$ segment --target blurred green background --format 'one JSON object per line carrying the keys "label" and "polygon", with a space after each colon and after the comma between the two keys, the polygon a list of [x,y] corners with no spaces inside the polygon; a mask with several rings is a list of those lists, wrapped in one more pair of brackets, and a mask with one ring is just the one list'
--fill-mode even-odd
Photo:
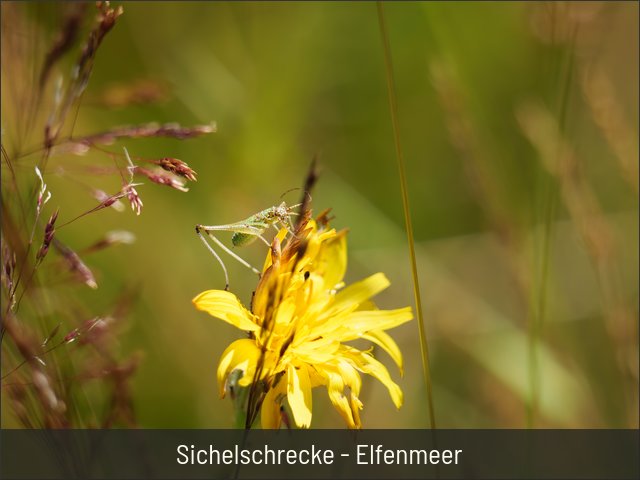
{"label": "blurred green background", "polygon": [[[397,89],[401,141],[404,149],[431,366],[437,427],[457,428],[578,427],[638,427],[638,4],[609,2],[426,2],[385,4]],[[194,225],[232,223],[279,202],[282,193],[301,185],[312,157],[318,155],[322,175],[312,198],[315,212],[332,207],[335,228],[349,228],[349,283],[382,270],[391,279],[391,287],[376,299],[381,309],[413,305],[411,274],[385,78],[384,55],[374,2],[253,3],[125,2],[124,13],[101,46],[73,133],[80,135],[141,122],[217,123],[217,133],[191,140],[153,139],[120,141],[106,148],[148,158],[177,157],[199,173],[187,194],[147,182],[137,189],[145,204],[141,216],[106,209],[72,224],[59,233],[66,243],[79,250],[111,230],[129,230],[137,236],[136,244],[116,247],[83,258],[96,275],[99,288],[73,287],[91,316],[105,312],[126,285],[138,285],[139,297],[118,342],[122,353],[142,352],[142,361],[132,383],[137,420],[144,427],[231,428],[232,402],[218,398],[215,371],[220,354],[241,332],[194,309],[190,299],[205,289],[225,287],[222,271],[194,234]],[[404,351],[406,365],[403,379],[382,351],[380,356],[405,392],[405,405],[397,412],[383,386],[367,377],[363,386],[364,428],[422,428],[429,425],[416,321],[390,332]],[[48,207],[58,206],[65,221],[96,204],[75,179],[114,192],[120,188],[119,176],[93,176],[77,170],[85,164],[113,166],[107,155],[94,151],[82,157],[52,156],[45,174],[53,197]],[[142,78],[157,81],[168,89],[167,100],[150,105],[104,108],[94,101],[115,84],[128,85]],[[27,35],[41,35],[35,57],[42,55],[65,8],[52,2],[26,11]],[[247,305],[257,277],[235,261],[224,256],[233,290]],[[323,388],[314,390],[313,428],[343,427]],[[266,249],[258,243],[239,252],[253,264],[261,264]],[[22,80],[3,61],[3,101],[10,83]],[[3,142],[12,136],[11,108],[3,106]],[[30,175],[36,156],[20,160],[19,172]],[[11,424],[11,412],[4,402],[3,425]],[[66,321],[52,311],[50,325]],[[58,71],[66,75],[75,54]],[[284,199],[295,203],[300,192],[291,192]],[[24,147],[38,140],[39,126]],[[17,27],[3,23],[4,34]]]}

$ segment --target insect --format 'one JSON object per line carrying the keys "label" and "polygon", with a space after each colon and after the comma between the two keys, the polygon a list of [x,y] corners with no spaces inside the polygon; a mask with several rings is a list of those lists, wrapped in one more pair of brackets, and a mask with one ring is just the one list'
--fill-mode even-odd
{"label": "insect", "polygon": [[293,235],[293,226],[290,217],[298,214],[292,210],[303,204],[288,206],[283,201],[280,205],[267,208],[239,222],[229,224],[208,226],[199,224],[195,226],[196,232],[207,248],[214,256],[220,264],[224,272],[226,285],[225,290],[229,289],[229,279],[226,267],[221,258],[205,238],[203,233],[208,235],[214,243],[243,265],[260,275],[260,271],[247,262],[225,245],[215,236],[215,232],[224,231],[233,233],[231,240],[234,247],[240,247],[251,244],[258,239],[262,240],[269,248],[271,244],[262,236],[271,225],[278,231],[279,227],[286,228],[289,233]]}

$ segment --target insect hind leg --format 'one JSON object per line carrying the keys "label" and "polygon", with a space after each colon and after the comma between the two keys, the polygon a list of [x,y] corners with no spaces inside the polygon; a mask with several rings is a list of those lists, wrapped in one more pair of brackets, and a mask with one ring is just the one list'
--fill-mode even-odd
{"label": "insect hind leg", "polygon": [[226,267],[224,263],[220,257],[206,240],[202,234],[200,230],[200,224],[196,228],[196,232],[199,237],[207,248],[217,260],[221,266],[223,270],[225,278],[225,291],[229,291],[229,280],[228,273]]}
{"label": "insect hind leg", "polygon": [[252,270],[256,274],[260,275],[260,271],[256,268],[251,265],[242,258],[227,247],[210,232],[207,232],[210,238],[221,248],[227,253],[243,265],[248,268]]}
{"label": "insect hind leg", "polygon": [[256,235],[266,246],[270,248],[271,247],[271,243],[266,240],[261,234],[257,234],[259,235]]}

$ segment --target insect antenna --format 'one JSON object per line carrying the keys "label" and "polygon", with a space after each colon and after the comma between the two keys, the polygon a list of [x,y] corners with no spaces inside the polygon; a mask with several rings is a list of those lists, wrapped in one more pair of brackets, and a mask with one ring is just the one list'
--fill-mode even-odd
{"label": "insect antenna", "polygon": [[282,193],[279,198],[281,199],[287,194],[293,191],[300,190],[301,190],[301,187],[293,187],[295,188],[291,188]]}
{"label": "insect antenna", "polygon": [[313,200],[309,191],[300,187],[295,187],[285,191],[284,193],[280,195],[281,200],[287,193],[294,191],[301,190],[302,189],[305,196],[304,202],[301,202],[290,207],[287,209],[291,209],[299,207],[303,205],[303,203],[309,203]]}

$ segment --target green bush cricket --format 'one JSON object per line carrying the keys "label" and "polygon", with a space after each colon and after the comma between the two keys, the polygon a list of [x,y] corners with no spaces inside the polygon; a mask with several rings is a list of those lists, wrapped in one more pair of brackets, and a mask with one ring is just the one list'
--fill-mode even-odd
{"label": "green bush cricket", "polygon": [[289,233],[293,235],[293,227],[290,217],[297,214],[293,210],[302,204],[287,206],[284,201],[280,205],[267,208],[239,222],[229,224],[208,226],[198,224],[195,228],[197,234],[222,267],[225,277],[225,290],[229,289],[229,279],[226,267],[221,258],[205,238],[202,233],[207,234],[213,242],[243,265],[260,275],[260,271],[247,262],[220,241],[213,233],[220,231],[232,232],[231,242],[236,248],[251,244],[259,238],[270,248],[270,243],[263,237],[263,233],[272,225],[278,232],[279,227],[286,228]]}

